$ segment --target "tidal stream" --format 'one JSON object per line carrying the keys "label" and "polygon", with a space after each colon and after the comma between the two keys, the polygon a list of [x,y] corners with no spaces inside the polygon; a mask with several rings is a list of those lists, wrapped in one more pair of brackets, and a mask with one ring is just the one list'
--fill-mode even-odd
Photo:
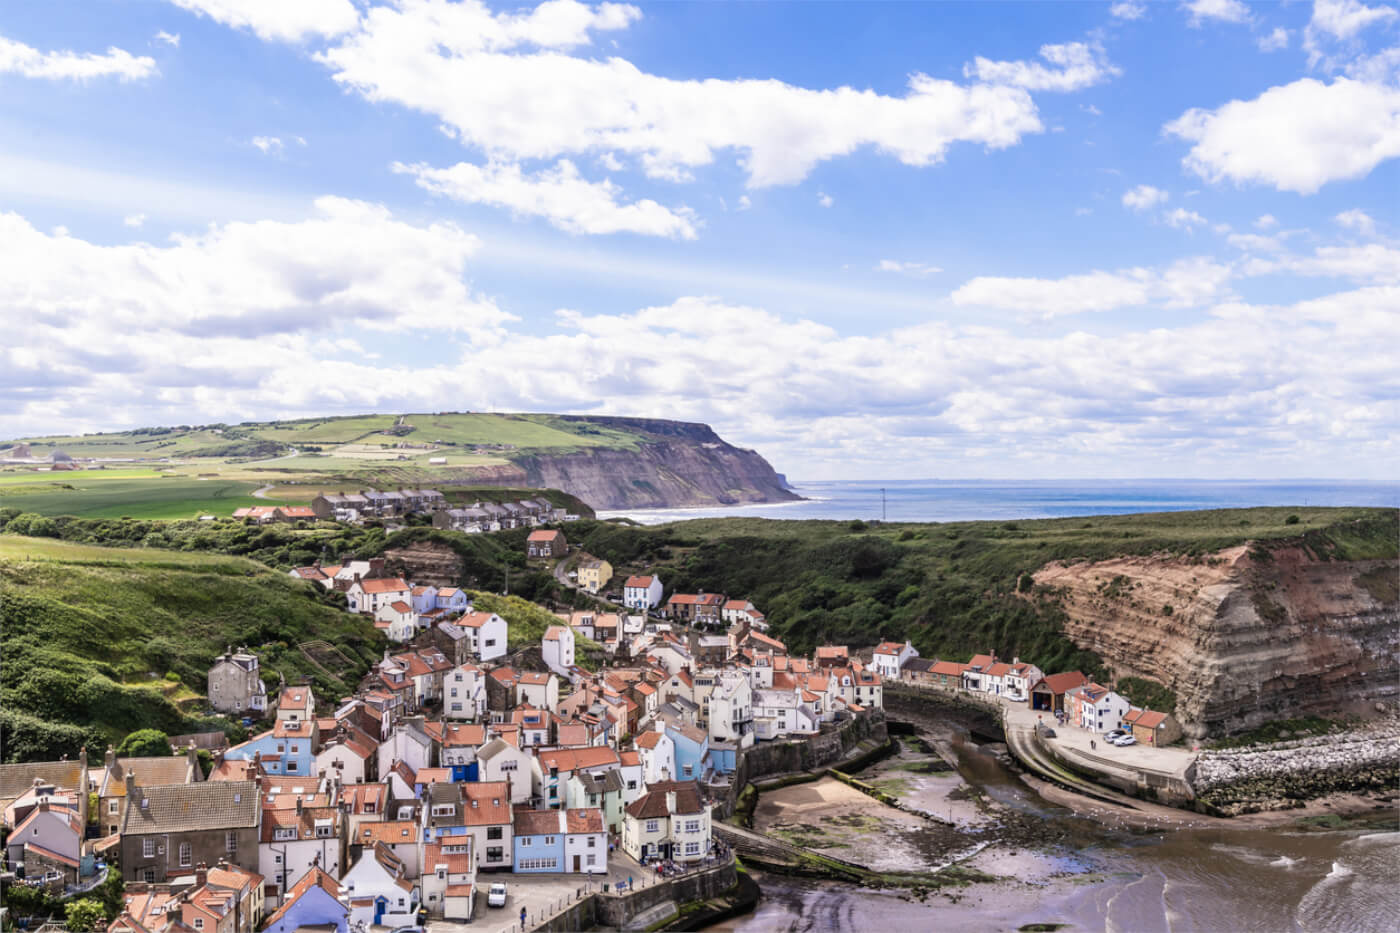
{"label": "tidal stream", "polygon": [[940,771],[936,757],[911,750],[860,775],[910,805],[952,820],[967,834],[960,840],[946,826],[911,826],[906,814],[886,809],[896,820],[844,800],[828,788],[799,784],[761,797],[755,827],[780,835],[803,832],[792,841],[885,870],[929,870],[945,863],[948,853],[973,853],[963,863],[1000,879],[947,888],[920,901],[905,891],[876,891],[850,885],[767,874],[757,876],[764,895],[755,912],[714,929],[735,931],[1014,930],[1029,924],[1067,924],[1066,928],[1144,933],[1198,931],[1392,931],[1400,917],[1400,826],[1394,804],[1347,820],[1343,829],[1310,829],[1286,818],[1276,826],[1231,826],[1151,832],[1130,829],[1047,802],[957,728],[920,724],[922,734],[957,761],[957,769]]}

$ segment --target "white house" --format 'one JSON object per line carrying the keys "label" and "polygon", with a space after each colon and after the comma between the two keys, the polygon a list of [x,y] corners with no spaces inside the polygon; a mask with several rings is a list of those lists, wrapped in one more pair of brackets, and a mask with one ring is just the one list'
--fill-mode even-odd
{"label": "white house", "polygon": [[710,815],[700,796],[695,781],[682,782],[664,782],[656,785],[626,808],[623,829],[623,849],[637,861],[660,858],[669,858],[676,861],[700,861],[708,855],[711,842]]}
{"label": "white house", "polygon": [[430,916],[461,923],[470,922],[474,908],[474,890],[476,875],[476,856],[472,836],[448,837],[441,842],[425,845],[423,868],[420,879],[424,904]]}
{"label": "white house", "polygon": [[381,606],[400,601],[412,605],[411,587],[401,578],[376,578],[355,580],[346,591],[350,611],[360,613],[374,615]]}
{"label": "white house", "polygon": [[[480,781],[460,784],[463,796],[463,826],[473,840],[479,868],[486,871],[509,870],[512,864],[513,844],[513,826],[510,784],[504,781]],[[454,840],[459,837],[443,837]]]}
{"label": "white house", "polygon": [[645,576],[630,576],[625,582],[623,589],[623,602],[625,607],[644,612],[660,605],[663,591],[663,585],[658,575],[647,575]]}
{"label": "white house", "polygon": [[725,602],[721,609],[721,619],[728,624],[734,624],[751,618],[751,613],[757,612],[752,603],[746,600],[730,599]]}
{"label": "white house", "polygon": [[391,928],[413,924],[419,903],[420,888],[407,879],[404,863],[383,844],[364,849],[359,860],[341,880],[341,886],[350,901],[351,914],[350,923],[352,928],[358,924],[387,926]]}
{"label": "white house", "polygon": [[455,666],[443,676],[443,715],[445,719],[474,721],[484,718],[487,705],[486,674],[474,664],[468,663]]}
{"label": "white house", "polygon": [[[304,807],[299,793],[294,807],[263,807],[260,843],[258,850],[258,870],[265,880],[265,889],[269,907],[278,906],[281,898],[309,871],[317,866],[337,878],[345,871],[341,859],[344,848],[344,815],[339,807]],[[317,790],[313,783],[306,789],[310,792]]]}
{"label": "white house", "polygon": [[701,704],[710,739],[714,741],[729,741],[742,742],[745,735],[752,731],[753,711],[752,689],[748,676],[737,670],[703,671],[694,677],[696,702]]}
{"label": "white house", "polygon": [[875,648],[872,660],[872,668],[883,677],[889,679],[898,679],[903,665],[906,660],[920,655],[910,642],[906,641],[903,646],[893,642],[883,642]]}
{"label": "white house", "polygon": [[1128,700],[1109,689],[1096,683],[1091,683],[1085,686],[1074,688],[1067,696],[1073,695],[1076,699],[1080,714],[1080,725],[1089,731],[1101,733],[1121,728],[1123,717],[1129,712],[1131,705]]}
{"label": "white house", "polygon": [[397,723],[388,738],[382,742],[378,750],[378,773],[382,776],[388,776],[395,762],[403,762],[414,774],[430,765],[433,739],[423,727],[423,720],[419,719],[403,719]]}
{"label": "white house", "polygon": [[793,689],[761,689],[754,692],[753,707],[756,735],[760,739],[773,739],[792,734],[816,734],[819,730],[819,724],[807,706],[803,704],[798,691]]}
{"label": "white house", "polygon": [[380,605],[374,612],[375,627],[384,632],[391,641],[398,643],[409,642],[418,632],[418,615],[410,604],[401,599]]}
{"label": "white house", "polygon": [[336,778],[340,784],[347,785],[363,782],[368,771],[368,763],[374,759],[375,752],[373,748],[362,743],[358,737],[345,736],[332,738],[324,744],[315,756],[316,773]]}
{"label": "white house", "polygon": [[1037,666],[1023,662],[1017,658],[1012,661],[1009,672],[1004,676],[1004,695],[1013,700],[1023,703],[1029,699],[1031,688],[1037,683],[1044,678],[1044,674]]}
{"label": "white house", "polygon": [[465,632],[470,650],[483,662],[503,657],[507,651],[508,626],[505,620],[497,614],[477,611],[467,611],[455,624]]}
{"label": "white house", "polygon": [[532,672],[519,673],[516,683],[516,706],[532,706],[537,709],[554,710],[559,700],[559,679],[554,673]]}
{"label": "white house", "polygon": [[634,740],[641,764],[644,784],[648,786],[674,779],[676,773],[674,741],[665,733],[663,726],[652,731],[641,733]]}
{"label": "white house", "polygon": [[575,640],[573,631],[568,626],[557,625],[547,628],[542,641],[542,653],[544,662],[550,669],[561,676],[571,677],[570,669],[575,665]]}
{"label": "white house", "polygon": [[500,738],[494,738],[476,751],[479,764],[479,782],[508,781],[510,785],[510,798],[512,804],[528,803],[532,793],[532,765],[535,757]]}

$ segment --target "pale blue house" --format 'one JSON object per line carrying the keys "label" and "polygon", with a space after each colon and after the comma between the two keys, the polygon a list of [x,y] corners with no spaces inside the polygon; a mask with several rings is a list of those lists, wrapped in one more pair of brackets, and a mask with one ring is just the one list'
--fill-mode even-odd
{"label": "pale blue house", "polygon": [[336,933],[348,933],[350,909],[339,899],[340,882],[318,867],[312,867],[287,893],[286,901],[263,926],[263,933],[292,933],[301,928],[314,928]]}
{"label": "pale blue house", "polygon": [[682,781],[698,779],[711,767],[709,741],[707,733],[693,726],[670,724],[665,726],[665,734],[672,739],[675,747],[676,779]]}
{"label": "pale blue house", "polygon": [[224,755],[225,759],[252,759],[256,756],[269,775],[316,776],[315,750],[319,745],[318,728],[314,720],[278,720],[274,728],[226,751]]}
{"label": "pale blue house", "polygon": [[517,811],[514,815],[514,833],[513,846],[514,860],[513,871],[517,873],[555,873],[565,871],[566,810],[544,810],[540,811]]}

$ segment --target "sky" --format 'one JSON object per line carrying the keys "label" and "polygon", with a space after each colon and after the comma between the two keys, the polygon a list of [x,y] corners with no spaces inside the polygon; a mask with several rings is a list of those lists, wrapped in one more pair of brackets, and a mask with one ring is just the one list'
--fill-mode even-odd
{"label": "sky", "polygon": [[0,437],[383,411],[542,411],[702,420],[794,479],[1181,477],[1395,479],[1400,447],[1400,7],[1361,0],[1118,2],[490,4],[473,0],[50,0],[0,9]]}

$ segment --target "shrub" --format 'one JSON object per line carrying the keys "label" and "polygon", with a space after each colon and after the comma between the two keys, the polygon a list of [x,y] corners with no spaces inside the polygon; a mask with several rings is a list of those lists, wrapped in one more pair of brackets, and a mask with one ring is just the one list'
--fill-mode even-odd
{"label": "shrub", "polygon": [[123,757],[158,757],[171,755],[169,739],[166,733],[153,729],[142,729],[125,736],[116,753]]}

